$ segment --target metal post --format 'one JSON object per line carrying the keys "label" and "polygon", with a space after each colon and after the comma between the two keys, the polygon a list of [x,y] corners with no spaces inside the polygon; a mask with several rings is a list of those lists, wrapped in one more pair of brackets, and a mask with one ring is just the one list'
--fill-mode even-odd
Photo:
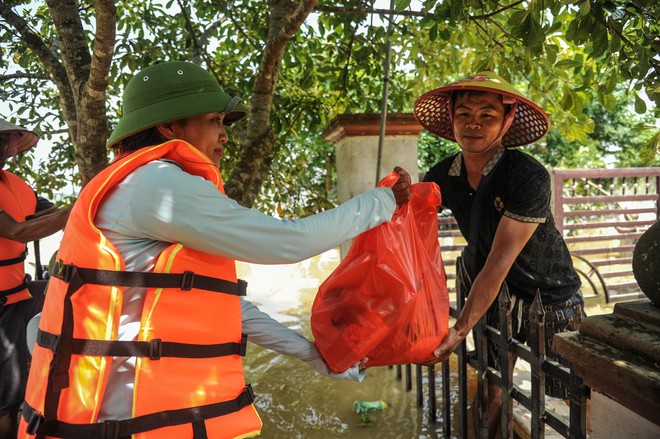
{"label": "metal post", "polygon": [[429,416],[431,423],[435,423],[437,421],[436,406],[436,398],[435,367],[432,365],[427,367],[428,373],[428,386],[429,390],[428,397],[429,405],[428,403],[429,411]]}
{"label": "metal post", "polygon": [[488,439],[488,421],[486,379],[486,375],[488,368],[488,353],[487,348],[488,340],[488,336],[486,332],[487,320],[485,314],[473,328],[477,361],[477,382],[476,405],[473,410],[477,412],[478,425],[474,425],[477,432],[477,437],[484,439]]}
{"label": "metal post", "polygon": [[569,439],[582,439],[586,438],[587,401],[589,390],[583,383],[581,378],[577,375],[574,372],[571,367],[569,388],[570,394],[569,423]]}
{"label": "metal post", "polygon": [[449,438],[451,434],[451,402],[450,395],[451,397],[450,386],[450,374],[449,359],[443,363],[442,368],[443,400],[443,433],[445,438]]}
{"label": "metal post", "polygon": [[423,407],[423,385],[422,374],[423,372],[421,364],[416,364],[416,389],[417,403],[418,407]]}
{"label": "metal post", "polygon": [[406,385],[406,391],[411,391],[412,389],[412,369],[411,364],[407,364],[405,365]]}
{"label": "metal post", "polygon": [[[393,17],[390,15],[387,29],[386,56],[384,68],[383,89],[380,130],[377,156],[376,173],[376,186],[380,180],[380,171],[383,146],[386,126],[389,88],[389,73],[391,61],[391,38],[393,26]],[[391,0],[390,5],[390,10],[395,10],[395,0]]]}
{"label": "metal post", "polygon": [[[467,353],[466,342],[464,339],[457,350],[458,360],[458,437],[467,439],[468,435],[467,384]],[[459,315],[464,305],[468,286],[463,284],[465,277],[459,274],[459,270],[465,271],[465,266],[460,256],[456,263],[457,270],[456,281],[456,286],[457,308]]]}
{"label": "metal post", "polygon": [[543,364],[545,361],[545,340],[544,319],[545,315],[540,296],[540,292],[538,289],[529,310],[530,334],[529,345],[532,353],[531,370],[531,412],[532,416],[531,435],[532,439],[543,439],[545,431],[545,424],[543,420],[545,416],[545,374],[543,371]]}
{"label": "metal post", "polygon": [[[513,336],[512,323],[512,300],[506,282],[504,282],[501,287],[498,299],[500,335],[498,338],[500,356],[501,386],[502,393],[501,400],[501,421],[500,428],[502,438],[513,438],[513,403],[511,394],[513,389],[513,354],[511,348]],[[523,306],[519,302],[518,306]]]}

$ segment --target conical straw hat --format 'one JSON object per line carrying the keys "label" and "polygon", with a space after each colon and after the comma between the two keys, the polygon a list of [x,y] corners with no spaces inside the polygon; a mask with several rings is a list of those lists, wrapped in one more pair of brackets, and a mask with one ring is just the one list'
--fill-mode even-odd
{"label": "conical straw hat", "polygon": [[9,137],[9,141],[7,146],[7,150],[11,156],[19,154],[31,148],[37,144],[39,137],[33,132],[24,128],[10,123],[0,118],[0,133],[16,133]]}
{"label": "conical straw hat", "polygon": [[441,137],[452,141],[456,141],[450,116],[452,109],[452,92],[459,90],[472,90],[496,93],[518,100],[518,105],[514,119],[510,127],[502,139],[502,145],[508,147],[520,146],[532,143],[543,137],[549,129],[549,119],[544,110],[525,97],[510,84],[493,72],[483,71],[440,88],[429,91],[418,98],[414,105],[414,115],[425,129]]}

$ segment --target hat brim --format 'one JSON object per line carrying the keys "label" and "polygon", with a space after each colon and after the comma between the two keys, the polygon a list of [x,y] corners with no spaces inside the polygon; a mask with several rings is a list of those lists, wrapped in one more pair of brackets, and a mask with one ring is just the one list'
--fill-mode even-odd
{"label": "hat brim", "polygon": [[514,88],[509,86],[494,87],[486,83],[466,82],[468,83],[456,83],[427,92],[417,99],[414,105],[413,113],[423,127],[434,134],[446,139],[456,142],[450,115],[452,109],[452,92],[460,90],[472,90],[499,94],[513,98],[519,102],[513,122],[502,139],[501,144],[506,147],[513,147],[525,145],[535,142],[544,136],[549,128],[549,119],[544,110],[517,92]]}
{"label": "hat brim", "polygon": [[15,154],[6,157],[8,158],[26,151],[38,144],[39,138],[35,133],[24,128],[10,123],[1,119],[0,120],[0,133],[11,133],[15,132],[19,136],[11,136],[6,151],[11,152],[15,151]]}
{"label": "hat brim", "polygon": [[224,123],[227,127],[246,117],[249,111],[243,103],[237,103],[231,109],[227,106],[233,101],[230,96],[220,91],[212,92],[206,91],[202,93],[194,93],[167,100],[166,104],[162,102],[156,102],[130,112],[122,117],[107,142],[107,146],[111,147],[120,141],[136,133],[155,126],[159,124],[207,113],[216,112],[226,113]]}

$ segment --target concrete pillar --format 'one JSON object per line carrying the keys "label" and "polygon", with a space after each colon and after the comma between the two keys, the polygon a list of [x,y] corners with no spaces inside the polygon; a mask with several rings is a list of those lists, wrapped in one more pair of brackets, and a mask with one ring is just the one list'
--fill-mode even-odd
{"label": "concrete pillar", "polygon": [[[335,145],[336,159],[338,202],[343,202],[357,195],[375,187],[380,125],[380,114],[342,114],[334,118],[323,134],[326,139]],[[391,172],[396,165],[401,166],[409,172],[414,183],[418,181],[417,146],[418,135],[422,132],[422,127],[411,113],[388,113],[381,158],[380,175],[381,179]],[[350,241],[341,245],[340,251],[342,258],[350,247]]]}

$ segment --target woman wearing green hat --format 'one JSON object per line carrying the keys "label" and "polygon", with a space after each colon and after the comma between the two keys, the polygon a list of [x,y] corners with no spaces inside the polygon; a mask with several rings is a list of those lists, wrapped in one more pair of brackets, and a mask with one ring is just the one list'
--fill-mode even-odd
{"label": "woman wearing green hat", "polygon": [[0,339],[2,343],[2,352],[0,356],[0,438],[16,436],[18,408],[23,401],[28,372],[29,358],[26,342],[26,327],[29,320],[42,309],[44,297],[42,288],[34,288],[41,283],[27,282],[24,263],[27,253],[26,243],[40,239],[55,233],[63,228],[69,213],[68,209],[59,211],[50,201],[38,196],[30,186],[18,176],[3,169],[7,159],[14,157],[36,145],[39,137],[33,132],[0,119]]}
{"label": "woman wearing green hat", "polygon": [[[414,113],[421,124],[432,133],[459,144],[461,152],[438,163],[429,170],[424,180],[438,183],[442,194],[442,207],[451,210],[468,245],[463,253],[457,273],[466,274],[462,283],[469,291],[466,303],[444,342],[436,350],[437,361],[444,361],[459,345],[482,316],[486,313],[489,325],[498,326],[499,320],[495,303],[501,284],[505,281],[515,303],[514,318],[515,338],[525,342],[528,337],[528,309],[538,290],[546,313],[546,353],[552,358],[551,345],[553,334],[567,330],[578,324],[583,315],[583,301],[580,291],[580,281],[563,238],[556,228],[550,208],[550,176],[546,169],[531,156],[511,148],[532,143],[545,135],[549,127],[548,117],[542,109],[493,72],[481,72],[426,93],[415,102]],[[488,417],[490,437],[494,436],[498,430],[501,389],[496,385],[489,385]],[[556,397],[566,397],[565,389],[552,379],[546,378],[546,393]],[[496,345],[488,343],[489,364],[496,367],[499,353]]]}
{"label": "woman wearing green hat", "polygon": [[[85,186],[73,210],[58,256],[57,272],[50,285],[34,353],[20,435],[30,438],[33,434],[90,437],[135,435],[141,438],[203,438],[250,437],[260,433],[261,422],[253,406],[253,394],[244,381],[241,358],[245,353],[246,333],[248,340],[307,362],[319,372],[332,375],[313,343],[267,316],[240,296],[245,294],[245,283],[236,279],[235,260],[264,264],[279,264],[299,261],[333,248],[364,231],[390,220],[396,207],[410,199],[410,177],[399,167],[400,180],[393,189],[373,189],[329,211],[302,219],[286,222],[243,207],[225,196],[218,167],[227,137],[224,127],[247,116],[247,107],[224,93],[212,75],[196,65],[185,62],[163,62],[140,71],[127,84],[123,100],[123,115],[107,144],[119,152],[113,163]],[[360,379],[358,365],[335,377]]]}

